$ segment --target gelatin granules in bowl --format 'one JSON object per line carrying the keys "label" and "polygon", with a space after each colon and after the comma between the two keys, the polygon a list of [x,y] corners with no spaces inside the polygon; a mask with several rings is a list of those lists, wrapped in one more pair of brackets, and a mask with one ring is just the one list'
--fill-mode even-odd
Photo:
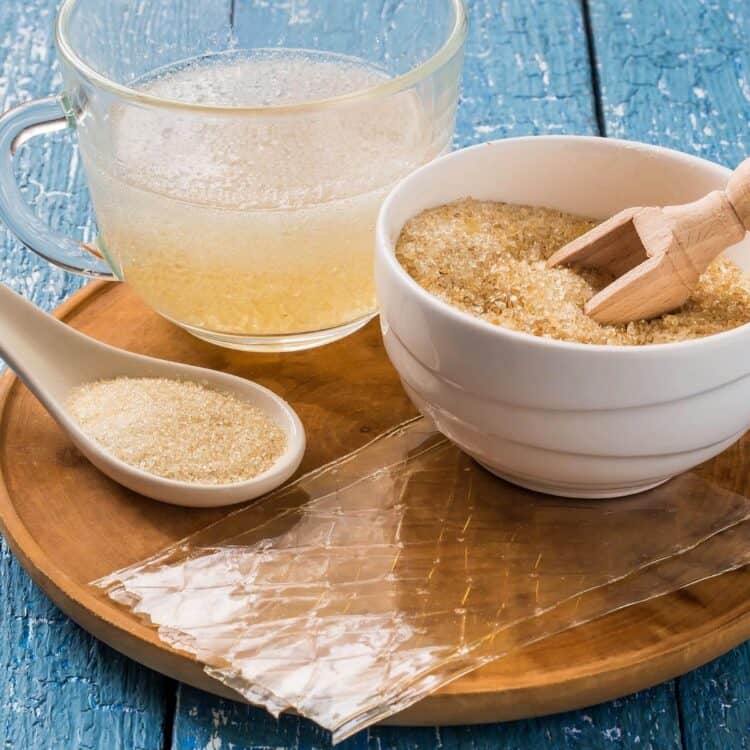
{"label": "gelatin granules in bowl", "polygon": [[451,305],[484,320],[506,328],[547,338],[589,344],[634,345],[668,343],[707,336],[737,327],[750,321],[750,280],[732,261],[717,259],[703,275],[691,299],[679,310],[651,320],[618,325],[601,325],[584,314],[583,305],[614,278],[606,272],[592,269],[548,268],[545,261],[562,246],[594,227],[597,221],[545,208],[466,199],[424,211],[406,223],[397,242],[396,257],[408,273],[427,291]]}

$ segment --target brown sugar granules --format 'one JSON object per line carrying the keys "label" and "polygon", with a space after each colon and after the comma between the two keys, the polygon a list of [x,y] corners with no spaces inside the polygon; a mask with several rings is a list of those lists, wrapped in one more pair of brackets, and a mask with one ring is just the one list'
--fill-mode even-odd
{"label": "brown sugar granules", "polygon": [[263,412],[234,395],[220,392],[194,382],[157,378],[121,378],[84,384],[72,392],[68,404],[73,417],[84,431],[104,448],[126,463],[153,474],[175,480],[198,483],[221,484],[247,480],[270,468],[286,449],[286,437],[282,429]]}
{"label": "brown sugar granules", "polygon": [[750,322],[750,281],[732,261],[717,259],[702,277],[691,299],[680,310],[649,321],[638,321],[623,325],[600,325],[583,313],[584,303],[613,279],[607,272],[547,267],[545,261],[563,245],[592,228],[597,222],[550,209],[467,199],[425,211],[407,222],[397,242],[396,255],[403,267],[424,289],[457,308],[494,324],[538,336],[588,344],[638,345],[673,342],[710,335]]}

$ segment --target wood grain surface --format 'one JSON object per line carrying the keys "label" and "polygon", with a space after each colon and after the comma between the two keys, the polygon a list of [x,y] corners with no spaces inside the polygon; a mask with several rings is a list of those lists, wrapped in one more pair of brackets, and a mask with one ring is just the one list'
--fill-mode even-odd
{"label": "wood grain surface", "polygon": [[[597,132],[597,113],[609,136],[636,138],[698,153],[732,165],[748,153],[750,16],[745,0],[666,0],[662,2],[549,0],[468,0],[471,25],[456,143],[460,146],[510,134]],[[325,748],[329,742],[308,723],[289,716],[277,723],[262,712],[185,687],[174,688],[173,683],[114,654],[66,619],[28,579],[5,546],[0,559],[0,610],[5,629],[0,642],[0,674],[6,687],[0,698],[0,739],[5,746],[37,748],[150,748]],[[693,673],[636,695],[573,713],[499,725],[437,729],[376,728],[351,740],[346,747],[425,750],[437,747],[473,749],[587,748],[724,749],[747,748],[750,734],[750,684],[747,679],[749,648],[743,647]],[[3,108],[59,90],[59,76],[51,35],[57,0],[4,0],[0,5],[0,103]],[[19,150],[18,172],[37,211],[60,229],[92,236],[84,178],[65,135],[35,140]],[[49,310],[81,284],[81,280],[58,271],[26,251],[0,226],[0,279]],[[736,481],[731,473],[723,479],[729,486]],[[596,62],[593,88],[591,58]]]}

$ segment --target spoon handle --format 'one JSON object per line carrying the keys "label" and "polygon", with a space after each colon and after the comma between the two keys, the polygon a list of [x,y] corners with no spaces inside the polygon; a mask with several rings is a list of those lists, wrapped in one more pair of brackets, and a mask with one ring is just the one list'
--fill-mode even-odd
{"label": "spoon handle", "polygon": [[70,387],[80,381],[82,362],[89,347],[85,338],[4,285],[0,283],[0,356],[49,409],[49,397],[56,398],[64,397]]}

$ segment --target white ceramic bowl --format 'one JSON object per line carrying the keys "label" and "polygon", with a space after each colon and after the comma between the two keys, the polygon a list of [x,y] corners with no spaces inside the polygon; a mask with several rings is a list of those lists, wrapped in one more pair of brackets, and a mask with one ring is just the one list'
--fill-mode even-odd
{"label": "white ceramic bowl", "polygon": [[[418,286],[395,260],[394,245],[406,220],[425,209],[467,196],[548,207],[602,219],[630,205],[660,205],[686,202],[725,185],[730,172],[722,166],[671,150],[612,139],[556,136],[509,139],[483,144],[444,156],[415,172],[394,188],[381,209],[377,229],[376,277],[385,347],[411,399],[448,437],[497,475],[522,486],[562,496],[597,498],[620,496],[645,490],[721,452],[750,428],[750,325],[707,338],[671,344],[634,347],[596,346],[548,340],[494,326],[447,305]],[[750,243],[747,239],[726,253],[745,268],[750,268]]]}

